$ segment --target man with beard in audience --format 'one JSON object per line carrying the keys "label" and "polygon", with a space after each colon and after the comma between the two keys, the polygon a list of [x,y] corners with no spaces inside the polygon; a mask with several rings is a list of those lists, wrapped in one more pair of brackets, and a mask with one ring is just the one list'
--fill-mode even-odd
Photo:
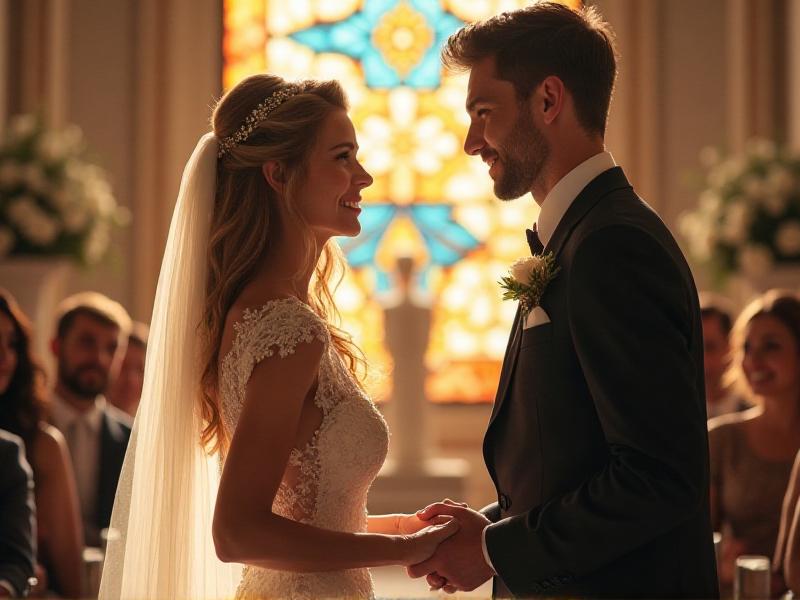
{"label": "man with beard in audience", "polygon": [[66,436],[75,472],[87,546],[100,546],[100,531],[109,526],[116,488],[132,426],[130,417],[107,402],[104,394],[119,368],[124,355],[131,324],[130,317],[120,304],[97,292],[85,292],[66,298],[59,307],[56,336],[50,344],[57,361],[57,377],[51,405],[52,422]]}

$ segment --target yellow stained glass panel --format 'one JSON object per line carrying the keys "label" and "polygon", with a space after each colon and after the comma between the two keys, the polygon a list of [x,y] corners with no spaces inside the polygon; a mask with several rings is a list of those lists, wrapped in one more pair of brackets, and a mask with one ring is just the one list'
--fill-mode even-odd
{"label": "yellow stained glass panel", "polygon": [[[397,256],[412,256],[423,277],[424,296],[433,299],[432,331],[424,365],[428,368],[426,395],[433,402],[492,402],[515,306],[502,300],[497,282],[512,261],[528,252],[523,230],[535,221],[538,207],[527,197],[511,202],[499,202],[492,193],[492,183],[480,158],[467,156],[461,149],[469,121],[464,108],[467,76],[445,73],[438,65],[438,48],[448,28],[530,4],[528,0],[224,0],[223,82],[226,89],[250,74],[269,71],[290,79],[317,78],[339,80],[347,92],[360,146],[359,158],[375,180],[363,193],[365,208],[391,205],[394,215],[382,233],[369,265],[351,269],[335,296],[343,317],[342,328],[351,333],[376,368],[370,391],[380,399],[390,388],[391,361],[384,347],[382,301],[391,292]],[[447,259],[448,239],[433,241],[422,231],[424,219],[444,216],[435,206],[452,207],[444,222],[453,234],[475,242],[456,262]]]}

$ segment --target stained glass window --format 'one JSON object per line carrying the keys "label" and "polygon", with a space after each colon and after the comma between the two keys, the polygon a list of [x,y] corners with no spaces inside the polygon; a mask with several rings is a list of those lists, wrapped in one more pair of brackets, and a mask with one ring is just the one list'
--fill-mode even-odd
{"label": "stained glass window", "polygon": [[469,122],[464,108],[467,75],[445,73],[439,62],[441,43],[463,24],[530,4],[525,0],[224,0],[224,86],[227,90],[249,74],[267,71],[290,79],[337,78],[347,92],[360,146],[359,158],[375,180],[363,193],[362,232],[357,238],[339,240],[352,268],[336,294],[345,327],[384,376],[376,379],[371,390],[378,398],[390,389],[391,362],[384,346],[382,299],[391,296],[396,285],[396,258],[402,256],[414,258],[417,295],[430,299],[432,310],[431,340],[424,360],[427,368],[426,395],[433,402],[492,402],[515,306],[502,300],[497,282],[514,259],[528,252],[523,229],[535,221],[537,209],[529,197],[501,203],[492,194],[492,183],[480,158],[465,155],[461,147]]}

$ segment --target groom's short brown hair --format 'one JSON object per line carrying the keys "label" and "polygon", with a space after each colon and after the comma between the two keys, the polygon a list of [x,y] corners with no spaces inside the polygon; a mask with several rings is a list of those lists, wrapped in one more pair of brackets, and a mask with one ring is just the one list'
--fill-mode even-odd
{"label": "groom's short brown hair", "polygon": [[520,100],[525,100],[546,77],[554,75],[560,78],[573,97],[578,120],[586,130],[604,135],[611,97],[617,72],[613,30],[593,7],[576,10],[555,2],[539,2],[530,6],[498,15],[466,26],[450,36],[442,50],[442,60],[446,67],[455,70],[469,70],[476,62],[494,55],[498,77],[512,83]]}

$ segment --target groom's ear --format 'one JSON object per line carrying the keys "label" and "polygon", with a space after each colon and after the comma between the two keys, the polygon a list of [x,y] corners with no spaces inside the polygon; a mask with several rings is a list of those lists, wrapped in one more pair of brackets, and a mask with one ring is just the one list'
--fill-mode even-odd
{"label": "groom's ear", "polygon": [[553,76],[547,76],[538,87],[535,94],[537,105],[535,109],[540,111],[543,122],[548,125],[553,123],[561,112],[565,101],[566,89],[563,82],[559,77]]}
{"label": "groom's ear", "polygon": [[286,185],[286,178],[284,166],[278,160],[271,160],[266,162],[262,166],[262,173],[269,186],[273,188],[279,194],[283,193]]}

